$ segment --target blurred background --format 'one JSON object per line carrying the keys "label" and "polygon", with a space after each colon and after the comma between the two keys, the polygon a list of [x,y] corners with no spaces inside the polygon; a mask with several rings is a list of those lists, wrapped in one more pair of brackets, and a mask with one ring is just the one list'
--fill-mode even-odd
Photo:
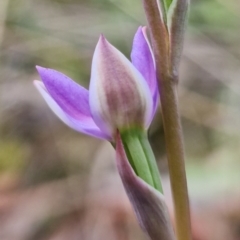
{"label": "blurred background", "polygon": [[[100,33],[104,33],[109,41],[129,57],[133,37],[138,26],[147,24],[140,0],[135,0],[10,0],[0,0],[0,240],[101,240],[105,239],[118,240],[146,239],[138,226],[116,170],[114,152],[108,143],[75,132],[64,125],[49,109],[34,87],[32,81],[39,78],[35,69],[35,65],[52,68],[61,71],[88,88],[92,55]],[[179,89],[180,105],[186,148],[186,165],[192,213],[192,224],[194,240],[240,240],[240,30],[240,7],[239,0],[192,0],[182,63]],[[149,136],[161,171],[168,204],[171,214],[172,208],[164,141],[160,109],[149,131]]]}

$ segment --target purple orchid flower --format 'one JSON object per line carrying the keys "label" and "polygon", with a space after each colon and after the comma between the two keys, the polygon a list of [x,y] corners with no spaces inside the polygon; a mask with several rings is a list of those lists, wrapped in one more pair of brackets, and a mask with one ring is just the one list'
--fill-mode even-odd
{"label": "purple orchid flower", "polygon": [[89,91],[58,71],[37,66],[42,81],[34,81],[35,85],[49,106],[58,117],[66,124],[73,129],[82,133],[106,140],[113,141],[117,130],[126,129],[133,127],[137,127],[146,129],[149,127],[157,108],[159,97],[155,72],[155,63],[150,45],[147,38],[145,27],[139,27],[134,37],[131,55],[131,62],[118,50],[113,46],[101,35],[98,42],[93,56],[90,85]]}
{"label": "purple orchid flower", "polygon": [[131,202],[140,225],[152,240],[160,239],[171,240],[175,240],[173,231],[164,198],[160,191],[158,179],[160,183],[159,175],[153,154],[148,147],[146,130],[149,126],[152,120],[157,108],[159,97],[155,72],[155,63],[149,42],[148,42],[145,27],[139,27],[135,35],[131,55],[131,62],[101,35],[98,42],[93,56],[90,86],[89,91],[82,87],[66,76],[61,73],[51,69],[36,67],[42,80],[33,82],[49,106],[62,121],[70,127],[77,131],[99,138],[108,140],[115,143],[116,153],[116,164],[121,178],[127,194]]}

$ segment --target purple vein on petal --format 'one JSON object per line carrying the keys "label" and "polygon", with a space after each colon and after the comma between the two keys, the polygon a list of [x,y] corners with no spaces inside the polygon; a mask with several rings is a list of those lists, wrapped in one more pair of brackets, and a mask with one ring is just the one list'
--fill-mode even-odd
{"label": "purple vein on petal", "polygon": [[151,47],[148,41],[146,33],[146,28],[144,27],[139,27],[134,37],[131,55],[131,59],[133,64],[143,76],[147,82],[149,87],[152,94],[154,104],[153,109],[152,118],[155,113],[158,103],[159,98],[157,82],[156,78],[155,65],[154,57],[152,52]]}
{"label": "purple vein on petal", "polygon": [[101,129],[106,129],[110,132],[114,132],[116,127],[122,127],[125,123],[127,127],[132,124],[136,124],[138,126],[145,125],[145,122],[148,122],[151,117],[153,105],[153,100],[151,97],[151,93],[146,82],[141,74],[125,56],[105,39],[104,36],[100,36],[100,37],[94,52],[92,64],[91,78],[89,91],[90,99],[90,106],[94,120]]}
{"label": "purple vein on petal", "polygon": [[52,97],[47,90],[43,83],[40,81],[35,80],[34,83],[35,86],[42,96],[48,105],[57,116],[67,125],[71,128],[79,132],[92,136],[102,139],[105,139],[110,140],[110,137],[103,133],[96,125],[92,118],[88,117],[88,118],[85,117],[81,119],[76,119],[63,110]]}

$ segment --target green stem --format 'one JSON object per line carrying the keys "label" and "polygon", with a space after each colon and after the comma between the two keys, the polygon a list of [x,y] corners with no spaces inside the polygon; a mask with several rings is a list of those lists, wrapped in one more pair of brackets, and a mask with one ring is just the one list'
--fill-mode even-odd
{"label": "green stem", "polygon": [[[156,62],[158,67],[164,72],[166,72],[168,68],[169,64],[169,35],[167,26],[166,21],[163,21],[159,13],[159,8],[157,2],[159,0],[143,0],[143,3],[149,27],[150,33],[152,39],[152,43]],[[161,7],[164,8],[164,6]]]}
{"label": "green stem", "polygon": [[186,177],[184,157],[184,151],[181,125],[178,106],[178,101],[176,89],[176,82],[171,79],[164,79],[161,83],[160,92],[162,108],[162,114],[164,126],[165,138],[169,170],[174,207],[175,215],[175,223],[177,239],[180,240],[191,240],[191,232],[190,215],[188,193]]}
{"label": "green stem", "polygon": [[184,157],[184,150],[182,132],[178,103],[178,98],[176,88],[178,81],[178,74],[171,71],[169,56],[169,44],[165,44],[169,40],[165,32],[161,32],[163,23],[159,17],[159,13],[156,7],[156,0],[143,0],[145,11],[147,18],[151,35],[153,47],[153,50],[156,62],[156,72],[159,85],[160,98],[161,102],[166,146],[167,155],[173,200],[175,216],[175,223],[176,235],[178,240],[191,240],[191,231],[190,216],[188,195]]}

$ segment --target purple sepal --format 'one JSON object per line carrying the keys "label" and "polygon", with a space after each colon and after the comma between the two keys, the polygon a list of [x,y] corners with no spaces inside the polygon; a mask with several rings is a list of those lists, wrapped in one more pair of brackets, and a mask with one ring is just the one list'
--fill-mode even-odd
{"label": "purple sepal", "polygon": [[155,62],[153,54],[151,48],[150,44],[147,38],[146,27],[139,27],[134,37],[131,55],[132,64],[134,65],[143,76],[147,83],[149,87],[152,94],[153,100],[153,104],[152,119],[156,111],[159,101],[158,85],[157,82],[156,77]]}

